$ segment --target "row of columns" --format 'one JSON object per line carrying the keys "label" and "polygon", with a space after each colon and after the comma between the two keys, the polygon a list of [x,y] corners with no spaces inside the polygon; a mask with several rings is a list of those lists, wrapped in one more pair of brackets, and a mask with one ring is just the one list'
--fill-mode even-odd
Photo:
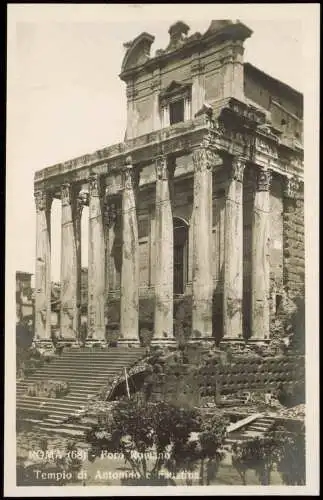
{"label": "row of columns", "polygon": [[[72,185],[64,184],[61,188],[62,214],[61,281],[61,333],[63,338],[76,338],[79,329],[80,280],[81,263],[80,254],[80,217],[84,203],[89,204],[88,324],[89,335],[92,339],[105,340],[105,299],[107,287],[105,250],[106,244],[103,199],[99,176],[90,176],[88,199],[74,193]],[[216,162],[216,156],[206,142],[193,151],[194,177],[194,201],[192,221],[193,236],[192,317],[192,338],[212,338],[213,281],[212,276],[212,169]],[[242,337],[243,259],[243,174],[246,160],[235,157],[230,162],[225,214],[223,309],[223,339],[236,340]],[[171,189],[173,172],[165,155],[156,159],[156,227],[155,231],[156,247],[155,314],[154,341],[173,339],[173,221]],[[122,209],[122,259],[120,309],[120,337],[129,341],[138,341],[139,305],[139,246],[137,216],[138,172],[127,158],[123,174]],[[251,339],[266,339],[269,335],[269,170],[259,170],[253,211],[252,251]],[[37,214],[36,277],[36,337],[49,339],[51,322],[50,235],[50,218],[51,196],[44,192],[37,192],[35,195]]]}

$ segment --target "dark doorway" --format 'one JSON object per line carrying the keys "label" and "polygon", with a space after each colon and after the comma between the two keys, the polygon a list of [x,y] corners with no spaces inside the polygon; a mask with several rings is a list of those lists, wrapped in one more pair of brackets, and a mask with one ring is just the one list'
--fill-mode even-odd
{"label": "dark doorway", "polygon": [[178,218],[174,218],[173,222],[174,232],[174,294],[179,295],[184,294],[185,286],[187,282],[188,266],[188,226],[186,222]]}

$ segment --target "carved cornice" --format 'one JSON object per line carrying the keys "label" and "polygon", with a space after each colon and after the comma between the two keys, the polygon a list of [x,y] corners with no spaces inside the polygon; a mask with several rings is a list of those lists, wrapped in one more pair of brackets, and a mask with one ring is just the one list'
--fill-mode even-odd
{"label": "carved cornice", "polygon": [[262,168],[260,169],[259,169],[257,173],[256,186],[256,190],[259,191],[269,191],[270,187],[271,178],[271,174],[270,170]]}
{"label": "carved cornice", "polygon": [[52,200],[53,202],[53,197],[50,192],[45,191],[37,190],[34,194],[36,208],[36,212],[43,211],[49,212],[51,210]]}

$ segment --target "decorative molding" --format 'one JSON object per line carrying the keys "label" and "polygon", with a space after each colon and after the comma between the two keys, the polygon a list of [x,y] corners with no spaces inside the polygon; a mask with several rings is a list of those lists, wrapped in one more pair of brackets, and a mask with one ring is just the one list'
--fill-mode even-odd
{"label": "decorative molding", "polygon": [[278,153],[277,148],[272,145],[267,141],[266,141],[259,137],[256,137],[256,150],[264,154],[274,157],[274,158],[278,158]]}
{"label": "decorative molding", "polygon": [[257,191],[269,191],[270,188],[271,174],[270,170],[262,168],[257,173],[257,178],[256,187]]}
{"label": "decorative molding", "polygon": [[37,190],[39,191],[35,191],[34,195],[36,207],[37,212],[41,211],[45,211],[49,212],[51,208],[53,197],[49,192],[45,191]]}

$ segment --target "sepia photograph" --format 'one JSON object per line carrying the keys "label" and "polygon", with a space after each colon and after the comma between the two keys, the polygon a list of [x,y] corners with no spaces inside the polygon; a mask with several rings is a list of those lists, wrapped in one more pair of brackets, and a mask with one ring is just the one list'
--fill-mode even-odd
{"label": "sepia photograph", "polygon": [[84,496],[198,494],[318,494],[318,270],[316,266],[318,235],[317,185],[318,181],[318,113],[310,115],[318,83],[319,51],[319,6],[315,4],[260,5],[56,4],[9,4],[7,53],[6,278],[5,474],[6,496]]}

